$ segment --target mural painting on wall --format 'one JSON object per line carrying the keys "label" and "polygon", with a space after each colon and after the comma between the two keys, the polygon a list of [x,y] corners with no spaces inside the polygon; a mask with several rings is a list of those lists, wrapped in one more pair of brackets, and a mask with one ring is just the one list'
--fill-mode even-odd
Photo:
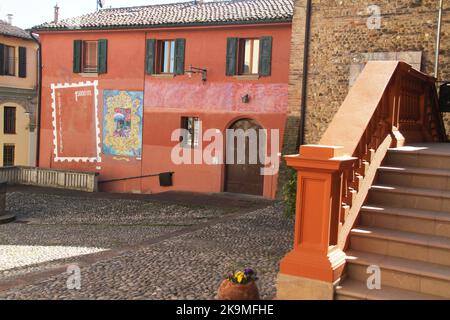
{"label": "mural painting on wall", "polygon": [[106,90],[103,92],[104,102],[103,137],[103,153],[109,155],[142,158],[142,135],[143,113],[143,92],[124,91],[112,90]]}

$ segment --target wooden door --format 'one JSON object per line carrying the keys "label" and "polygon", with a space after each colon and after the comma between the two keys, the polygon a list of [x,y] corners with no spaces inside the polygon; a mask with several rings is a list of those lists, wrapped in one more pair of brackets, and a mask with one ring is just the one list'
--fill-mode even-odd
{"label": "wooden door", "polygon": [[[226,164],[225,192],[248,194],[253,195],[263,195],[264,177],[261,173],[261,168],[263,167],[259,158],[259,149],[258,152],[258,164],[250,164],[250,139],[247,135],[245,139],[245,161],[242,163],[238,163],[238,154],[237,142],[238,138],[235,138],[234,141],[226,141],[227,144],[232,143],[232,146],[227,145],[227,152],[233,152],[234,164]],[[241,129],[245,132],[251,129],[254,129],[258,135],[260,129],[262,129],[256,121],[249,119],[242,119],[233,124],[230,128],[236,130]],[[257,148],[259,148],[259,134],[258,139]]]}

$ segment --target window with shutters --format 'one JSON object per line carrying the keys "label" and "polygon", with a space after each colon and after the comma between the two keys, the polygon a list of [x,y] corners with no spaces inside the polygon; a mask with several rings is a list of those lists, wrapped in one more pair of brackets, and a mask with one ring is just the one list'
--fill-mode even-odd
{"label": "window with shutters", "polygon": [[82,60],[83,70],[84,73],[97,73],[98,71],[98,42],[96,41],[83,41],[83,56]]}
{"label": "window with shutters", "polygon": [[157,65],[157,72],[159,73],[174,74],[175,58],[175,40],[162,40],[158,42]]}
{"label": "window with shutters", "polygon": [[239,44],[238,53],[239,51],[238,60],[238,73],[241,75],[255,75],[259,74],[259,68],[260,46],[260,39],[240,39]]}
{"label": "window with shutters", "polygon": [[184,129],[182,138],[180,137],[182,141],[182,146],[185,148],[196,148],[199,146],[200,124],[200,119],[197,117],[182,117],[181,120],[181,128]]}
{"label": "window with shutters", "polygon": [[108,40],[104,39],[101,39],[97,41],[91,41],[75,40],[73,48],[73,73],[94,73],[103,74],[107,73],[108,45]]}
{"label": "window with shutters", "polygon": [[272,52],[272,37],[268,36],[258,38],[228,38],[227,41],[226,64],[226,76],[237,76],[241,75],[246,76],[271,76]]}
{"label": "window with shutters", "polygon": [[185,72],[185,54],[186,40],[181,38],[174,40],[167,40],[147,39],[146,44],[146,73],[150,75],[160,74],[165,75],[183,75]]}
{"label": "window with shutters", "polygon": [[9,76],[15,76],[16,70],[16,48],[12,46],[3,45],[3,50],[3,74]]}
{"label": "window with shutters", "polygon": [[4,107],[4,134],[15,134],[16,132],[16,108],[14,107]]}
{"label": "window with shutters", "polygon": [[4,145],[3,148],[3,166],[14,166],[15,160],[15,146],[13,145]]}

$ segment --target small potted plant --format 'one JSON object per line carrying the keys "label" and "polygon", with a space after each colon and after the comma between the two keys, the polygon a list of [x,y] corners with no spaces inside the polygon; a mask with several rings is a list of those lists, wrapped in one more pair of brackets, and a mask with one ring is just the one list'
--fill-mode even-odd
{"label": "small potted plant", "polygon": [[258,280],[256,272],[250,268],[248,268],[243,271],[230,272],[222,283],[219,289],[218,296],[219,300],[260,300],[259,291],[256,282]]}

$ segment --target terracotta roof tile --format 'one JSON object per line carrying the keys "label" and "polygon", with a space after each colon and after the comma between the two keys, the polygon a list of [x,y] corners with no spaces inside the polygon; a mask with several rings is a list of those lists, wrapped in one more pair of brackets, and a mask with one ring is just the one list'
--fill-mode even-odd
{"label": "terracotta roof tile", "polygon": [[2,20],[0,20],[0,35],[2,35],[19,38],[32,40],[32,39],[28,32],[18,27],[11,25],[8,23]]}
{"label": "terracotta roof tile", "polygon": [[96,29],[119,28],[147,26],[147,27],[158,26],[215,24],[246,23],[251,23],[285,21],[291,21],[293,14],[293,0],[229,0],[225,1],[215,1],[199,3],[188,2],[134,7],[103,9],[93,13],[73,18],[63,20],[57,23],[46,23],[32,28],[35,30],[59,30]]}

